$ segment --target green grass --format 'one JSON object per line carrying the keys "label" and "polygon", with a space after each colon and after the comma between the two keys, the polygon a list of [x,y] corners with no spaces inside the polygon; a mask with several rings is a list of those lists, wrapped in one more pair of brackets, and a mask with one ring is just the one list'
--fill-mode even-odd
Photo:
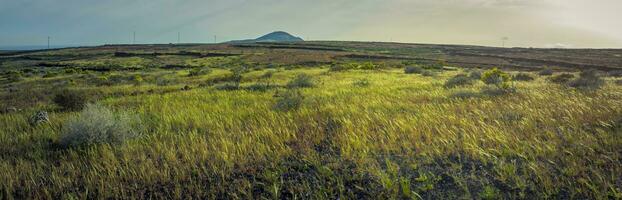
{"label": "green grass", "polygon": [[[542,76],[531,82],[514,82],[517,92],[495,97],[483,95],[468,99],[452,98],[453,93],[464,90],[478,92],[485,85],[481,82],[455,89],[443,88],[445,81],[461,71],[444,72],[432,77],[404,73],[402,69],[364,70],[329,72],[327,68],[303,68],[291,70],[278,70],[267,80],[261,80],[265,70],[247,72],[240,83],[244,86],[263,81],[282,86],[302,72],[311,75],[316,82],[315,87],[298,89],[305,98],[300,108],[284,112],[273,109],[276,92],[285,88],[269,89],[263,92],[243,90],[225,91],[206,86],[186,91],[179,90],[184,84],[195,86],[210,79],[230,73],[226,70],[216,70],[205,76],[187,77],[187,69],[173,73],[158,71],[146,73],[144,83],[101,87],[89,85],[74,86],[116,95],[105,95],[99,102],[115,110],[139,115],[143,124],[142,136],[118,145],[102,144],[79,148],[62,148],[57,145],[64,122],[78,112],[50,112],[50,124],[31,127],[27,121],[30,110],[0,115],[0,173],[0,191],[0,198],[234,198],[294,198],[313,199],[402,198],[421,199],[490,198],[568,198],[609,199],[622,198],[622,153],[622,87],[609,83],[597,91],[579,91],[548,82]],[[151,76],[157,73],[179,79],[181,83],[162,87],[149,82]],[[152,89],[166,91],[128,95],[136,91],[146,91]],[[363,79],[370,83],[364,88],[353,84]],[[29,85],[42,80],[34,78]]]}

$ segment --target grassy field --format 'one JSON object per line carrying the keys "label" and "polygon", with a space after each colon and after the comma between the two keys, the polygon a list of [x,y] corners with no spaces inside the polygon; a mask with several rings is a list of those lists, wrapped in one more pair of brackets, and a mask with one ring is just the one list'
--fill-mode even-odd
{"label": "grassy field", "polygon": [[[578,89],[532,72],[519,72],[535,79],[529,81],[507,80],[503,84],[488,84],[473,75],[489,69],[462,68],[458,64],[447,67],[421,65],[423,72],[406,73],[401,62],[362,63],[357,61],[309,66],[289,64],[266,65],[252,61],[257,55],[276,56],[265,52],[249,52],[253,57],[242,56],[209,58],[163,55],[146,59],[140,57],[76,59],[62,61],[75,67],[46,68],[42,71],[26,72],[17,79],[7,72],[2,80],[1,106],[16,108],[0,115],[0,199],[118,199],[206,198],[211,199],[485,199],[622,199],[622,86],[618,77],[602,76],[604,83],[599,88]],[[120,121],[109,132],[119,131],[129,137],[106,137],[100,140],[77,139],[69,127],[79,127],[78,136],[97,131],[86,128],[103,120]],[[65,110],[54,98],[61,89],[67,89],[89,98],[86,109]],[[5,69],[26,69],[29,61],[18,60],[4,61]],[[33,113],[42,110],[48,112],[49,122],[30,124]],[[458,74],[466,74],[466,83],[453,87],[446,83]],[[116,65],[112,71],[94,71],[89,67]],[[156,68],[152,65],[184,65],[191,68]],[[360,69],[340,68],[335,66],[367,66]],[[511,77],[520,71],[505,70]],[[579,72],[567,72],[578,78]]]}

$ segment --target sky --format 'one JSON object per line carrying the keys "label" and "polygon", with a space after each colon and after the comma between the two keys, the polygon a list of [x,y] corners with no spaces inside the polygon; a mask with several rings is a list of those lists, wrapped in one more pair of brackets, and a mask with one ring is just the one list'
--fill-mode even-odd
{"label": "sky", "polygon": [[179,33],[182,43],[207,43],[241,39],[255,38],[273,31],[285,31],[308,40],[378,41],[415,43],[460,44],[492,46],[502,46],[506,37],[505,47],[586,48],[622,48],[622,0],[0,0],[0,46],[35,45],[46,45],[48,35],[53,45],[91,45],[132,43],[135,31],[137,43],[177,43]]}

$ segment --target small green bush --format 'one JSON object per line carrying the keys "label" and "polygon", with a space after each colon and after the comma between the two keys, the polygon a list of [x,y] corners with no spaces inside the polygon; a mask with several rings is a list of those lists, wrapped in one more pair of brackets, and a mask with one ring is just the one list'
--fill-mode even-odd
{"label": "small green bush", "polygon": [[599,76],[595,70],[587,70],[589,71],[585,71],[581,72],[578,78],[569,82],[568,85],[575,88],[586,90],[595,90],[600,88],[604,85],[605,81]]}
{"label": "small green bush", "polygon": [[481,89],[481,94],[483,95],[495,97],[493,96],[500,96],[516,92],[517,91],[513,88],[509,88],[491,87],[485,87]]}
{"label": "small green bush", "polygon": [[476,80],[480,80],[482,75],[481,71],[479,70],[474,70],[470,72],[469,75],[470,78]]}
{"label": "small green bush", "polygon": [[59,74],[55,72],[50,72],[48,71],[44,76],[43,74],[43,78],[50,78],[58,76]]}
{"label": "small green bush", "polygon": [[266,83],[254,83],[254,84],[248,86],[246,89],[252,91],[257,91],[261,92],[266,91],[274,87]]}
{"label": "small green bush", "polygon": [[224,82],[226,83],[221,83],[214,86],[216,90],[224,90],[229,91],[236,90],[240,89],[240,87],[239,83],[235,82]]}
{"label": "small green bush", "polygon": [[452,77],[445,82],[444,87],[447,88],[452,88],[456,87],[469,85],[473,84],[473,81],[468,75],[464,74],[459,74],[453,77]]}
{"label": "small green bush", "polygon": [[66,74],[73,74],[78,72],[78,70],[71,68],[67,69],[65,69],[64,72]]}
{"label": "small green bush", "polygon": [[329,71],[333,72],[344,71],[355,69],[359,68],[359,65],[355,63],[347,63],[343,64],[334,64],[330,66]]}
{"label": "small green bush", "polygon": [[287,87],[290,88],[300,88],[313,87],[314,85],[313,80],[311,76],[303,73],[302,73],[300,74],[299,74],[293,79],[291,81],[287,83]]}
{"label": "small green bush", "polygon": [[522,73],[515,74],[512,78],[512,80],[517,81],[531,81],[535,79],[535,78],[530,75],[529,73],[521,72]]}
{"label": "small green bush", "polygon": [[424,71],[421,67],[417,66],[407,66],[406,68],[405,66],[404,73],[407,74],[420,74]]}
{"label": "small green bush", "polygon": [[137,131],[140,121],[138,117],[123,113],[116,113],[105,107],[100,105],[89,104],[76,116],[70,119],[63,125],[62,134],[59,142],[62,147],[78,147],[104,143],[113,144],[119,144],[130,138],[132,138],[138,135]]}
{"label": "small green bush", "polygon": [[427,77],[432,76],[436,76],[437,73],[431,70],[423,70],[421,73],[422,76],[429,76]]}
{"label": "small green bush", "polygon": [[610,71],[606,74],[608,74],[608,76],[615,77],[622,77],[622,70],[612,70],[614,71]]}
{"label": "small green bush", "polygon": [[367,87],[372,84],[370,82],[368,79],[360,79],[353,82],[353,84],[354,86],[359,87]]}
{"label": "small green bush", "polygon": [[510,79],[511,81],[510,75],[502,71],[497,68],[492,69],[484,72],[481,78],[482,81],[486,84],[490,85],[494,85],[500,88],[509,88],[510,86]]}
{"label": "small green bush", "polygon": [[53,102],[59,106],[64,110],[73,111],[82,109],[86,104],[88,100],[87,95],[83,92],[72,90],[65,89],[55,94],[54,99],[53,97]]}
{"label": "small green bush", "polygon": [[211,69],[207,68],[194,68],[189,71],[189,76],[199,76],[206,75],[210,73],[211,73]]}
{"label": "small green bush", "polygon": [[10,82],[17,82],[23,80],[23,73],[20,71],[9,71],[5,73],[5,75],[6,79]]}
{"label": "small green bush", "polygon": [[476,92],[465,90],[462,90],[454,92],[450,95],[450,98],[463,99],[475,98],[480,97],[480,94]]}
{"label": "small green bush", "polygon": [[275,94],[275,97],[277,97],[276,102],[273,107],[274,110],[281,111],[289,111],[297,109],[301,106],[304,99],[304,97],[300,91],[296,90],[288,90],[285,92]]}
{"label": "small green bush", "polygon": [[358,69],[367,70],[373,70],[377,68],[377,65],[373,64],[375,63],[370,62],[366,62],[358,65]]}
{"label": "small green bush", "polygon": [[274,73],[275,74],[274,70],[269,70],[267,71],[259,77],[262,79],[268,79],[272,77],[273,77]]}
{"label": "small green bush", "polygon": [[541,70],[538,74],[542,76],[548,76],[553,75],[553,70],[550,68],[545,68]]}
{"label": "small green bush", "polygon": [[560,74],[554,75],[547,79],[548,81],[559,84],[566,84],[576,77],[572,74],[568,73],[562,73]]}

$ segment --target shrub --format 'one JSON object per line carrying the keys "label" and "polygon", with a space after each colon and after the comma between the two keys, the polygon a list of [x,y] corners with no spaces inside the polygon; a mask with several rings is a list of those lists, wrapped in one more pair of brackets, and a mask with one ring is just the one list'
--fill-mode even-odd
{"label": "shrub", "polygon": [[622,70],[615,70],[608,72],[608,76],[615,77],[622,77]]}
{"label": "shrub", "polygon": [[304,98],[300,91],[296,90],[287,90],[287,91],[283,93],[278,93],[274,95],[277,97],[276,102],[273,107],[274,110],[281,111],[289,111],[297,109],[301,106],[304,99]]}
{"label": "shrub", "polygon": [[139,119],[135,116],[123,113],[116,113],[105,107],[100,105],[89,104],[76,116],[68,120],[64,125],[62,131],[62,135],[59,141],[60,145],[67,147],[87,146],[89,145],[105,143],[114,144],[119,144],[130,138],[137,136],[138,132],[136,130],[140,123]]}
{"label": "shrub", "polygon": [[22,80],[23,78],[23,74],[22,72],[14,71],[9,71],[5,73],[5,75],[6,79],[10,82],[17,82]]}
{"label": "shrub", "polygon": [[59,74],[55,72],[47,72],[44,76],[43,74],[43,78],[50,78],[58,76]]}
{"label": "shrub", "polygon": [[374,63],[370,62],[366,62],[358,65],[358,69],[367,70],[373,70],[377,68],[377,67]]}
{"label": "shrub", "polygon": [[263,79],[268,79],[272,77],[273,76],[275,72],[273,70],[269,70],[267,71],[259,77]]}
{"label": "shrub", "polygon": [[77,73],[78,71],[76,69],[70,68],[69,69],[65,69],[64,72],[64,73],[69,74]]}
{"label": "shrub", "polygon": [[266,83],[255,83],[253,84],[248,86],[247,89],[251,91],[267,91],[267,90],[272,88],[272,86]]}
{"label": "shrub", "polygon": [[200,76],[205,75],[211,73],[211,70],[208,68],[194,68],[189,71],[189,76]]}
{"label": "shrub", "polygon": [[489,85],[494,85],[498,87],[499,88],[508,88],[510,87],[509,83],[511,78],[508,74],[502,71],[497,68],[492,69],[484,72],[481,78],[481,80],[485,83]]}
{"label": "shrub", "polygon": [[360,79],[353,82],[354,87],[355,86],[360,87],[366,87],[372,84],[370,82],[368,79]]}
{"label": "shrub", "polygon": [[482,75],[481,71],[479,70],[474,70],[470,72],[469,75],[470,78],[476,80],[480,80]]}
{"label": "shrub", "polygon": [[66,110],[73,111],[82,109],[84,107],[88,100],[86,94],[78,91],[65,89],[55,94],[54,99],[53,97],[53,102],[59,106],[64,110]]}
{"label": "shrub", "polygon": [[406,66],[404,70],[405,74],[420,74],[424,71],[421,67],[417,66]]}
{"label": "shrub", "polygon": [[302,73],[300,74],[299,74],[293,79],[291,81],[287,83],[287,87],[290,88],[298,88],[313,87],[314,85],[313,81],[311,76],[303,73]]}
{"label": "shrub", "polygon": [[614,81],[615,84],[620,85],[622,86],[622,79]]}
{"label": "shrub", "polygon": [[529,73],[520,72],[522,73],[515,74],[512,78],[512,80],[517,81],[531,81],[535,79],[536,78],[532,77]]}
{"label": "shrub", "polygon": [[348,63],[344,64],[334,64],[330,66],[329,71],[335,72],[340,71],[344,71],[358,68],[358,65],[354,63]]}
{"label": "shrub", "polygon": [[178,83],[178,80],[173,78],[161,77],[160,77],[156,79],[156,85],[161,86],[173,85]]}
{"label": "shrub", "polygon": [[218,84],[213,87],[218,90],[224,90],[229,91],[236,90],[240,89],[239,83],[235,82],[227,82],[219,84]]}
{"label": "shrub", "polygon": [[421,73],[422,76],[434,76],[437,74],[433,71],[429,70],[423,70]]}
{"label": "shrub", "polygon": [[553,70],[550,68],[545,68],[541,70],[538,74],[542,76],[548,76],[553,75]]}
{"label": "shrub", "polygon": [[452,88],[460,86],[471,85],[473,82],[471,78],[468,75],[464,74],[459,74],[447,80],[444,85],[445,88]]}
{"label": "shrub", "polygon": [[500,96],[516,92],[516,90],[512,88],[508,88],[492,87],[485,87],[481,89],[481,93],[484,95],[489,96]]}
{"label": "shrub", "polygon": [[561,84],[565,84],[569,82],[576,77],[572,74],[568,73],[562,73],[549,77],[551,78],[548,78],[549,81],[554,83]]}
{"label": "shrub", "polygon": [[589,71],[585,71],[581,72],[578,78],[569,82],[568,85],[575,88],[588,90],[593,89],[599,89],[605,83],[603,79],[598,75],[596,71],[592,70],[587,70]]}
{"label": "shrub", "polygon": [[475,98],[480,96],[481,95],[477,93],[472,91],[465,90],[462,90],[454,92],[450,95],[450,98],[466,99],[471,98]]}
{"label": "shrub", "polygon": [[137,84],[139,84],[143,82],[144,80],[141,75],[134,75],[132,78],[133,81]]}

